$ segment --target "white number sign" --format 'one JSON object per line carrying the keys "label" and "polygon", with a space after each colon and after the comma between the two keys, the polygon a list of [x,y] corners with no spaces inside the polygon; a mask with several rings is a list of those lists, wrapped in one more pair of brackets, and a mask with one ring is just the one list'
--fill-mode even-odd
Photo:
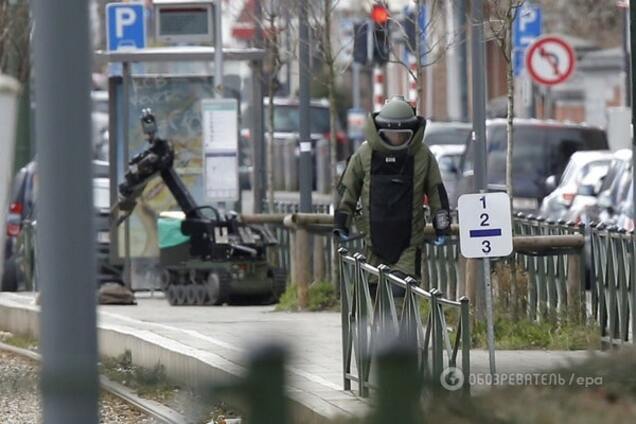
{"label": "white number sign", "polygon": [[483,193],[481,194],[466,194],[459,197],[458,202],[458,207],[460,234],[460,250],[462,255],[467,258],[503,257],[511,254],[513,250],[510,202],[509,196],[505,193]]}

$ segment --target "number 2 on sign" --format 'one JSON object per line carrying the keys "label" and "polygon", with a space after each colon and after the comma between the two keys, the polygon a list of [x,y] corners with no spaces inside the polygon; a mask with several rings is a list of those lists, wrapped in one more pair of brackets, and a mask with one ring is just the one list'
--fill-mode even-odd
{"label": "number 2 on sign", "polygon": [[[482,252],[487,254],[491,252],[491,244],[489,240],[485,240],[483,241],[482,242]],[[489,219],[489,215],[483,212],[480,216],[481,222],[481,226],[489,226],[488,219]],[[480,200],[484,209],[486,208],[486,196],[481,196]]]}

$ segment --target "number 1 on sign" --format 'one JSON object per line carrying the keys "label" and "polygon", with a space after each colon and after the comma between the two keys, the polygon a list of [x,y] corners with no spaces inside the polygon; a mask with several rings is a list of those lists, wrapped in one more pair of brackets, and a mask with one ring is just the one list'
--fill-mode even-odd
{"label": "number 1 on sign", "polygon": [[482,196],[480,199],[480,201],[482,202],[482,206],[485,210],[486,206],[486,200],[485,196]]}

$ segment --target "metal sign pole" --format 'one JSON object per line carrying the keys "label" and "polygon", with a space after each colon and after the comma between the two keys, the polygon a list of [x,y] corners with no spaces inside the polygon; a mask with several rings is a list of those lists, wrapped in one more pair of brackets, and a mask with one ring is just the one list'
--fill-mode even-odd
{"label": "metal sign pole", "polygon": [[360,108],[360,69],[361,65],[354,61],[352,64],[352,82],[353,108],[358,109]]}
{"label": "metal sign pole", "polygon": [[214,56],[215,66],[215,98],[223,98],[223,78],[224,72],[222,30],[221,1],[216,1],[214,10],[215,26],[215,34],[214,38],[215,46]]}
{"label": "metal sign pole", "polygon": [[[471,13],[472,17],[471,34],[472,73],[473,87],[473,131],[475,147],[474,151],[475,169],[475,193],[487,193],[487,157],[486,134],[486,88],[484,47],[483,10],[482,0],[473,0],[471,4]],[[483,271],[479,277],[480,291],[485,298],[486,302],[490,364],[491,375],[495,373],[493,313],[490,286],[490,265],[488,259],[484,259]]]}
{"label": "metal sign pole", "polygon": [[45,0],[31,2],[36,23],[34,40],[35,80],[37,99],[36,128],[38,159],[39,190],[37,194],[38,216],[37,246],[41,285],[40,348],[42,355],[41,381],[43,418],[44,424],[81,423],[98,423],[98,392],[96,314],[96,254],[92,184],[92,161],[91,126],[90,78],[91,62],[88,1],[70,0],[61,7],[59,3]]}
{"label": "metal sign pole", "polygon": [[[122,124],[123,128],[123,165],[122,169],[127,169],[129,160],[130,160],[129,145],[129,116],[130,112],[129,108],[130,68],[130,63],[126,62],[122,62],[122,73],[123,110],[123,120]],[[131,256],[130,233],[130,220],[126,219],[124,226],[124,269],[125,273],[124,278],[126,286],[132,291],[132,265]]]}
{"label": "metal sign pole", "polygon": [[312,210],[312,185],[313,187],[312,144],[310,134],[310,86],[311,70],[309,66],[310,59],[309,54],[309,39],[308,6],[307,0],[302,0],[300,4],[299,35],[299,104],[300,169],[299,171],[300,205],[300,212],[310,213]]}
{"label": "metal sign pole", "polygon": [[495,359],[495,346],[494,323],[493,301],[491,279],[491,266],[489,257],[483,259],[484,278],[486,295],[485,293],[486,307],[487,329],[487,341],[489,353],[489,360],[490,372],[493,377],[496,372]]}
{"label": "metal sign pole", "polygon": [[[633,193],[632,193],[634,201],[632,206],[634,209],[635,214],[636,212],[636,144],[634,136],[634,127],[636,127],[636,82],[634,81],[635,77],[636,63],[636,56],[634,52],[636,48],[636,7],[631,7],[630,3],[629,20],[630,18],[630,40],[631,72],[631,101],[632,105],[631,109],[632,117],[631,132],[630,130],[632,141],[632,163]],[[636,255],[633,255],[633,265],[636,266]]]}

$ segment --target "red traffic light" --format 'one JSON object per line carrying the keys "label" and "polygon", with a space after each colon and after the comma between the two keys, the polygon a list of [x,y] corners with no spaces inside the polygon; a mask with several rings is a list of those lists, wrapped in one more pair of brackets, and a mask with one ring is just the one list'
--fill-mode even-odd
{"label": "red traffic light", "polygon": [[389,19],[390,15],[388,8],[383,5],[379,4],[374,4],[372,9],[371,16],[372,20],[378,25],[382,25],[386,24]]}

